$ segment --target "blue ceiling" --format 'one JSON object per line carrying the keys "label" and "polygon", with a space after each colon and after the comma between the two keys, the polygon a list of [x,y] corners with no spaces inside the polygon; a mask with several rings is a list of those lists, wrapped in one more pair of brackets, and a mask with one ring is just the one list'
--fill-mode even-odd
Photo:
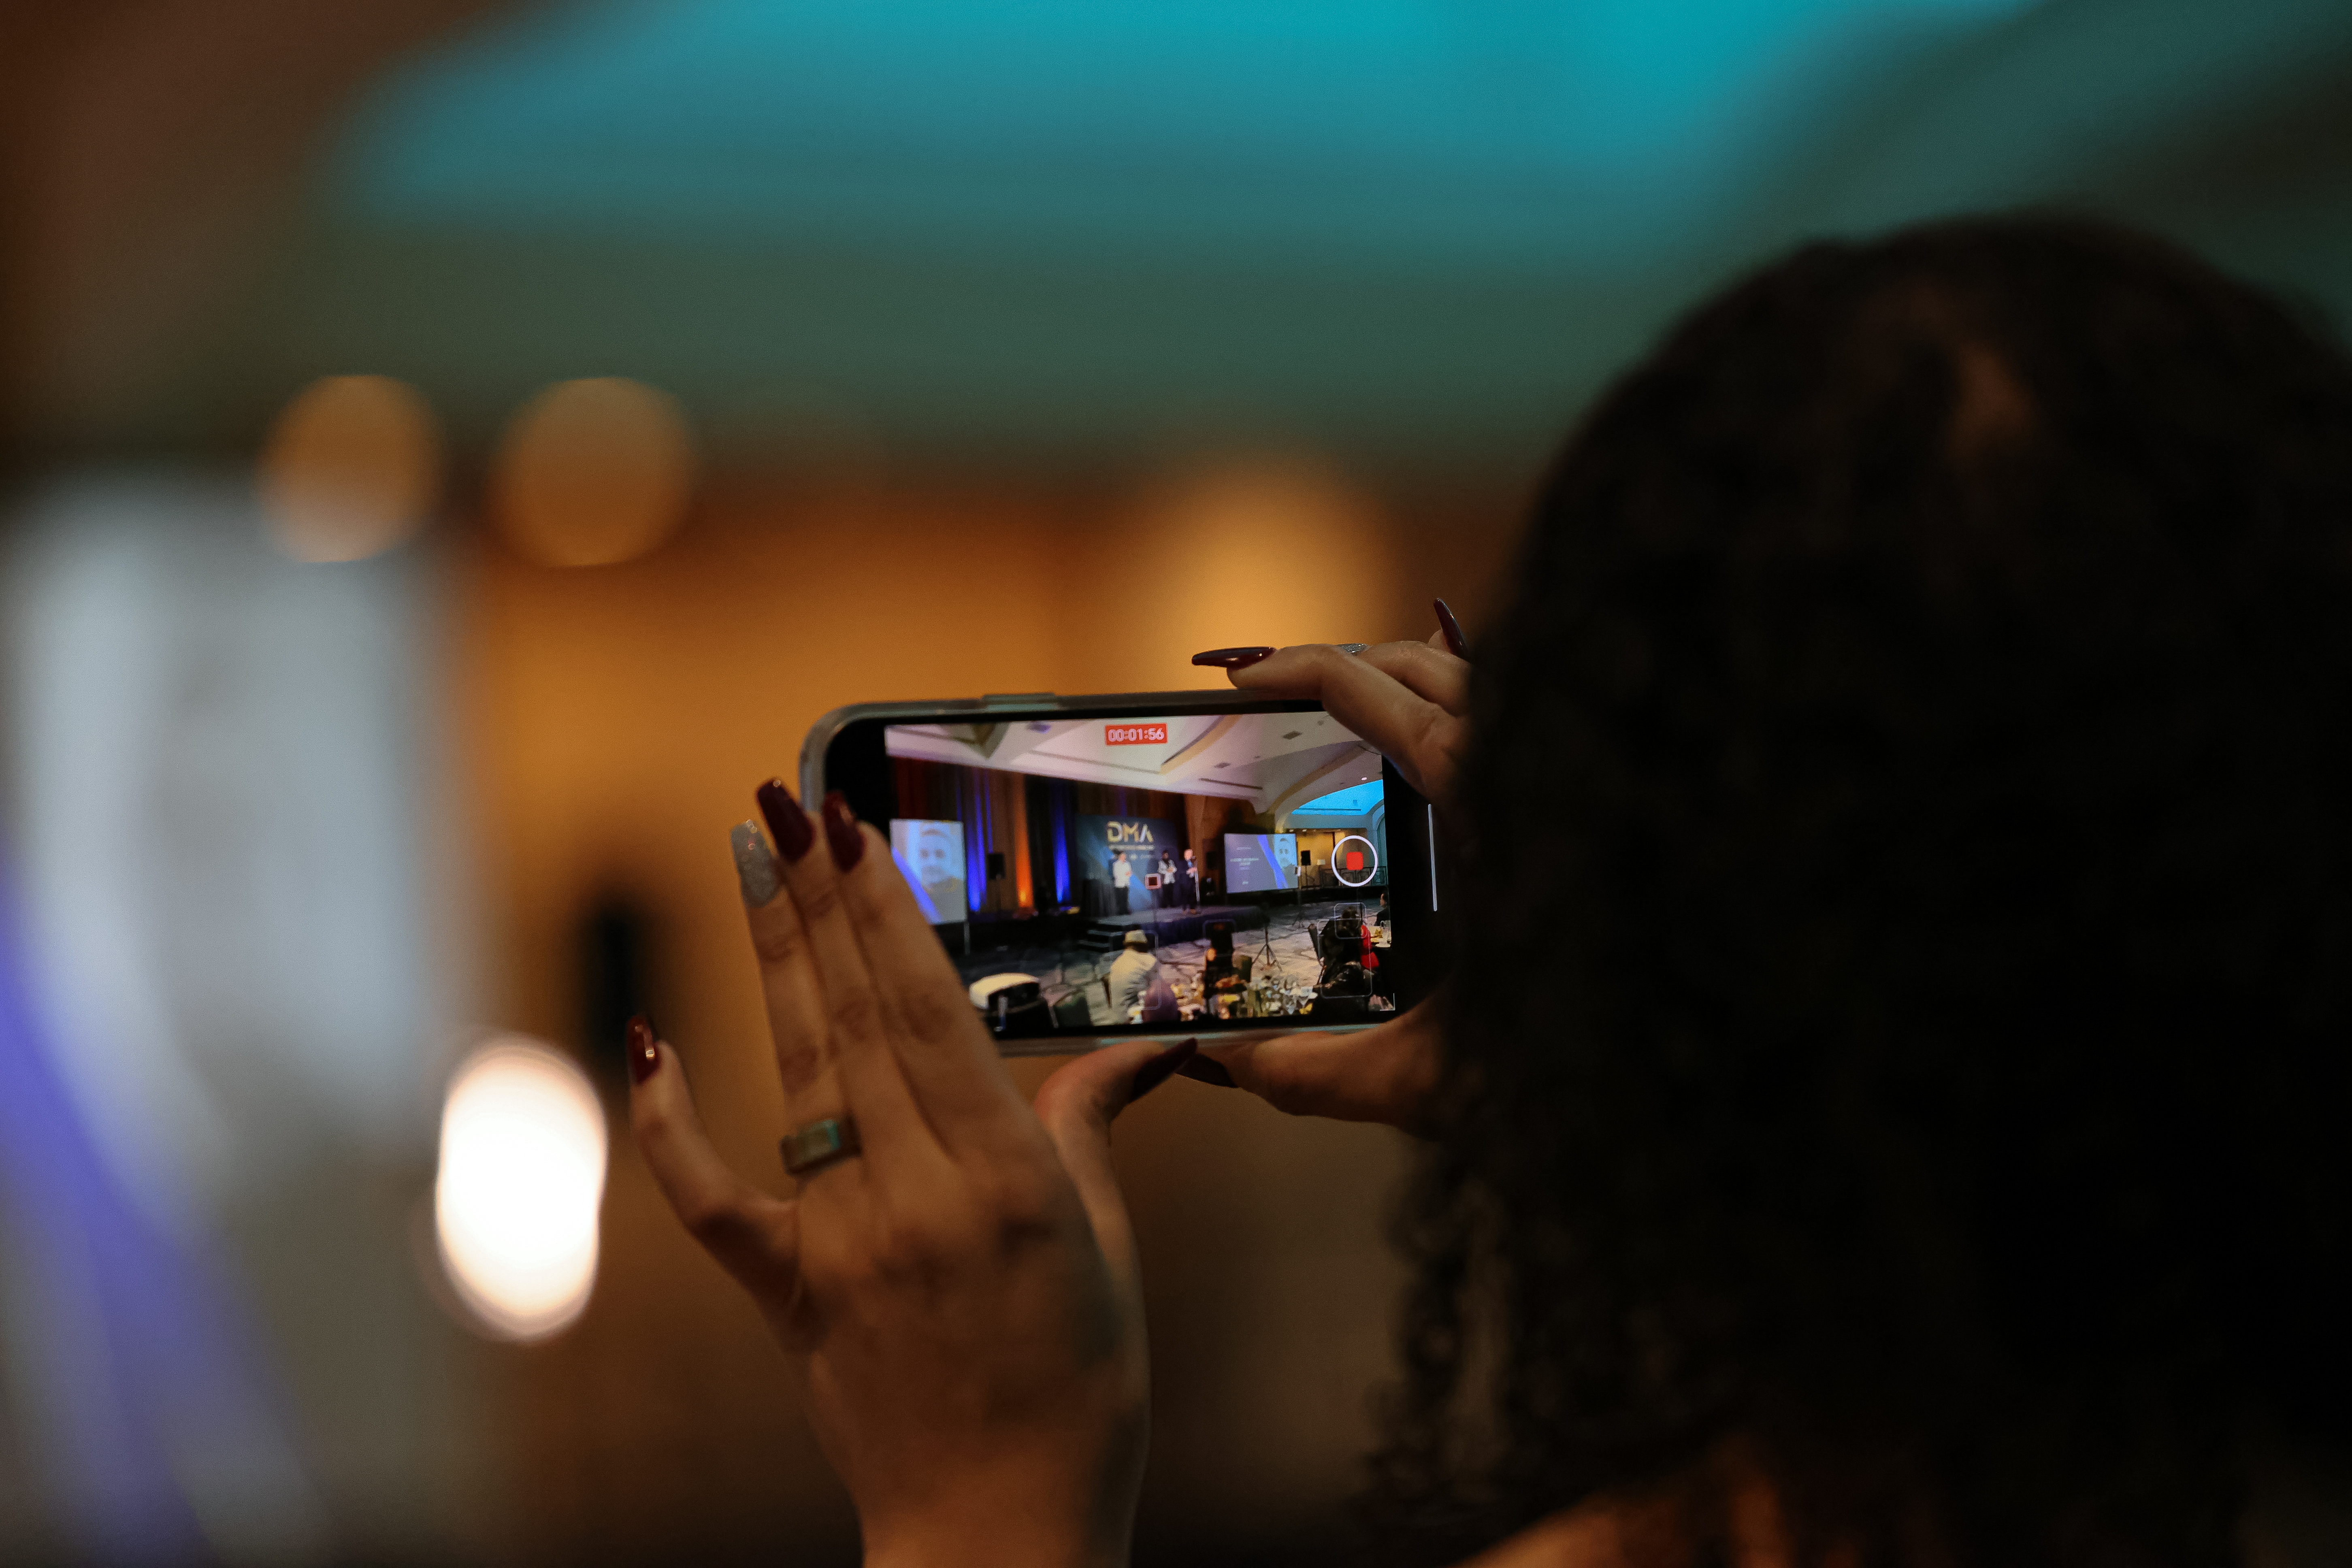
{"label": "blue ceiling", "polygon": [[942,0],[590,0],[523,9],[384,79],[325,151],[305,221],[211,368],[252,421],[320,371],[379,371],[416,380],[466,440],[482,440],[533,389],[560,375],[635,374],[680,395],[714,452],[759,459],[796,420],[846,421],[902,456],[1019,463],[1118,462],[1202,446],[1311,445],[1362,465],[1475,464],[1508,475],[1537,463],[1585,396],[1700,292],[1790,239],[1975,206],[2059,198],[2162,224],[2320,298],[2352,300],[2352,130],[2305,136],[2295,175],[2248,183],[2225,154],[2234,129],[2352,85],[2352,4],[2336,0],[1054,0],[993,5]]}
{"label": "blue ceiling", "polygon": [[1606,0],[1546,5],[1508,0],[1184,0],[979,5],[945,0],[690,0],[683,5],[608,0],[512,25],[394,81],[355,135],[334,178],[344,210],[363,221],[762,241],[936,245],[1011,258],[1081,252],[1193,262],[1245,255],[1442,267],[1623,262],[1699,226],[1853,87],[1921,43],[2021,10],[2027,0]]}

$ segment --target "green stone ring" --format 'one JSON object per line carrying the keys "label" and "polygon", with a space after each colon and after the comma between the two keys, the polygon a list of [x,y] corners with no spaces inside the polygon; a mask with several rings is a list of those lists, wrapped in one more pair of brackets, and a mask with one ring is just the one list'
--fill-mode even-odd
{"label": "green stone ring", "polygon": [[797,1177],[862,1152],[855,1120],[845,1116],[820,1120],[797,1128],[780,1141],[780,1150],[786,1173]]}

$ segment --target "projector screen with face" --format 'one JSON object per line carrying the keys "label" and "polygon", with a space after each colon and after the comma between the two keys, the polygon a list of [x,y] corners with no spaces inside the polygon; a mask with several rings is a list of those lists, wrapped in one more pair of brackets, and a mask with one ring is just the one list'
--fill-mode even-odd
{"label": "projector screen with face", "polygon": [[927,921],[934,924],[956,923],[966,919],[966,878],[962,824],[959,821],[894,818],[888,823],[893,861],[911,889]]}

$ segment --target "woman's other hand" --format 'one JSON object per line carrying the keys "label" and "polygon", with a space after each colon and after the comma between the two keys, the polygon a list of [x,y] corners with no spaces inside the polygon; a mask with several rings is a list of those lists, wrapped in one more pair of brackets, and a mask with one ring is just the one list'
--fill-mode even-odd
{"label": "woman's other hand", "polygon": [[704,1136],[680,1063],[669,1046],[632,1026],[633,1124],[649,1166],[682,1222],[754,1299],[797,1371],[814,1428],[856,1504],[869,1563],[1104,1564],[1126,1562],[1148,1422],[1148,1380],[1137,1257],[1108,1152],[1110,1118],[1181,1064],[1192,1047],[1135,1041],[1073,1060],[1025,1104],[879,838],[833,796],[817,820],[773,782],[760,793],[774,850],[749,822],[736,831],[737,860],[791,1127],[853,1122],[863,1149],[803,1173],[794,1198],[773,1198],[729,1170]]}
{"label": "woman's other hand", "polygon": [[[1457,782],[1469,742],[1469,666],[1467,644],[1451,612],[1440,599],[1435,605],[1440,628],[1427,642],[1226,649],[1195,658],[1226,668],[1235,687],[1266,696],[1314,700],[1383,755],[1444,815],[1454,818]],[[1286,1113],[1378,1122],[1416,1131],[1442,1067],[1441,994],[1378,1026],[1343,1034],[1301,1034],[1208,1047],[1181,1070],[1200,1081],[1244,1089]]]}
{"label": "woman's other hand", "polygon": [[1183,1075],[1209,1084],[1244,1089],[1287,1114],[1387,1124],[1412,1133],[1420,1131],[1426,1104],[1439,1079],[1444,1042],[1437,1014],[1443,995],[1427,1000],[1386,1023],[1352,1032],[1298,1034],[1207,1047],[1178,1069]]}
{"label": "woman's other hand", "polygon": [[1459,773],[1469,745],[1469,661],[1458,626],[1439,600],[1441,629],[1426,642],[1403,641],[1370,645],[1300,645],[1276,649],[1234,647],[1195,656],[1195,661],[1225,668],[1234,686],[1265,697],[1314,700],[1392,763],[1419,793],[1450,816],[1454,810]]}

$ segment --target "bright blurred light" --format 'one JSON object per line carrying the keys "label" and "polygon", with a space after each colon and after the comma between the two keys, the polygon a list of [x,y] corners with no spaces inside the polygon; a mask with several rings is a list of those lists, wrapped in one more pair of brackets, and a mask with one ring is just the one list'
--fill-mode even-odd
{"label": "bright blurred light", "polygon": [[591,1296],[598,1254],[598,1223],[607,1148],[602,1108],[588,1080],[568,1058],[546,1046],[518,1037],[501,1037],[484,1045],[458,1069],[445,1101],[436,1194],[436,1227],[441,1258],[457,1295],[492,1333],[513,1340],[536,1340],[559,1331],[578,1317]]}
{"label": "bright blurred light", "polygon": [[538,395],[517,414],[504,435],[494,476],[496,517],[508,538],[521,553],[548,565],[572,566],[611,564],[640,555],[656,545],[681,522],[692,489],[695,461],[691,438],[677,400],[654,388],[623,377],[559,382]]}
{"label": "bright blurred light", "polygon": [[258,486],[272,537],[284,552],[306,563],[348,562],[373,556],[409,538],[420,529],[438,497],[443,468],[439,435],[429,406],[414,386],[376,374],[320,377],[303,389],[276,418],[259,461]]}

